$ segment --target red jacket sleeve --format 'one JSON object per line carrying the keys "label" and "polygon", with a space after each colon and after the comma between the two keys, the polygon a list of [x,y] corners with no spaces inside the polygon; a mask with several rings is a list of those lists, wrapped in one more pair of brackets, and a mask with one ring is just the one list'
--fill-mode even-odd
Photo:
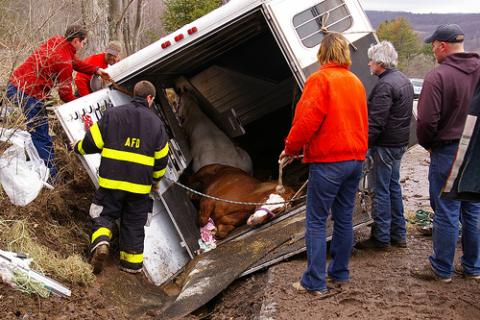
{"label": "red jacket sleeve", "polygon": [[79,96],[85,96],[91,93],[90,87],[89,82],[90,84],[90,76],[85,75],[81,73],[77,73],[76,77],[75,78],[75,84],[77,88],[77,92]]}
{"label": "red jacket sleeve", "polygon": [[93,75],[98,69],[98,67],[94,65],[86,63],[82,61],[76,56],[75,56],[72,62],[73,70],[89,75]]}
{"label": "red jacket sleeve", "polygon": [[325,87],[327,83],[322,83],[321,77],[317,75],[311,77],[307,80],[305,88],[301,97],[296,107],[295,114],[291,130],[285,141],[285,153],[288,155],[295,155],[301,153],[302,149],[311,139],[321,126],[327,112],[325,99],[327,98],[325,94],[326,90]]}

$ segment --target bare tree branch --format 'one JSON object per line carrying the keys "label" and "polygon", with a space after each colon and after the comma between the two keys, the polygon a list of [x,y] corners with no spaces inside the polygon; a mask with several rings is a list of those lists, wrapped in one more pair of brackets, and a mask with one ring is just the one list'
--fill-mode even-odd
{"label": "bare tree branch", "polygon": [[132,52],[135,52],[137,49],[139,41],[139,36],[141,27],[143,22],[144,10],[145,6],[143,2],[143,0],[138,0],[137,2],[136,19],[134,29],[133,41],[133,45]]}
{"label": "bare tree branch", "polygon": [[127,13],[127,11],[129,7],[135,0],[129,0],[127,4],[124,8],[116,24],[115,30],[118,30],[121,24],[124,17]]}

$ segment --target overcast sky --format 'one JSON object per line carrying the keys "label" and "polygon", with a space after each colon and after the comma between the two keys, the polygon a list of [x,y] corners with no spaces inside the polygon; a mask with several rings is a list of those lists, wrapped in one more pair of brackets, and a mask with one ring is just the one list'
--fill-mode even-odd
{"label": "overcast sky", "polygon": [[467,13],[480,13],[480,0],[360,0],[365,10],[390,11],[404,11],[418,13],[460,13],[458,12]]}

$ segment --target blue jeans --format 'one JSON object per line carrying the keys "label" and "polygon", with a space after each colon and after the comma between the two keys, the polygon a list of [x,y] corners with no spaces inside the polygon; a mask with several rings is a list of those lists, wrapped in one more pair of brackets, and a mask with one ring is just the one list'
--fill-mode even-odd
{"label": "blue jeans", "polygon": [[330,246],[330,252],[332,259],[328,267],[328,276],[340,281],[345,281],[349,279],[349,270],[348,265],[353,243],[353,231],[352,218],[355,198],[362,172],[362,161],[346,161],[342,162],[311,164],[309,170],[309,180],[307,194],[306,232],[307,268],[302,277],[301,282],[302,286],[308,290],[317,291],[326,290],[326,228],[327,218],[331,210],[333,222],[333,234]]}
{"label": "blue jeans", "polygon": [[433,252],[429,259],[432,266],[437,274],[442,277],[451,277],[454,271],[454,258],[459,226],[459,219],[461,219],[462,225],[462,239],[463,255],[461,261],[464,273],[472,275],[480,275],[480,203],[477,203],[440,198],[441,190],[444,186],[456,154],[458,147],[458,142],[433,149],[430,156],[429,179],[430,202],[435,214],[433,220]]}
{"label": "blue jeans", "polygon": [[10,83],[8,83],[6,95],[11,101],[21,107],[27,119],[26,125],[31,135],[33,143],[39,155],[43,160],[45,164],[50,170],[51,177],[55,177],[57,171],[53,163],[54,155],[53,143],[49,133],[48,119],[45,107],[42,101],[27,95]]}
{"label": "blue jeans", "polygon": [[374,223],[372,227],[372,237],[385,245],[389,245],[391,241],[402,242],[406,240],[406,221],[405,221],[401,187],[399,182],[400,176],[400,167],[401,159],[406,150],[406,147],[377,147],[372,148],[370,152],[373,159],[373,188],[374,192],[372,216]]}

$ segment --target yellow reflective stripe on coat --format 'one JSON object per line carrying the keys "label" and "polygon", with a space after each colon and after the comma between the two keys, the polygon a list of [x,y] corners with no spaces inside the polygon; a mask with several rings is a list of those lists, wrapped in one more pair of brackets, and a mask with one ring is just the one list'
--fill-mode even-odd
{"label": "yellow reflective stripe on coat", "polygon": [[105,236],[109,238],[110,240],[112,237],[112,233],[110,229],[103,227],[101,227],[95,231],[92,235],[91,239],[91,243],[92,243],[98,238],[102,236]]}
{"label": "yellow reflective stripe on coat", "polygon": [[125,151],[121,151],[107,148],[104,148],[101,154],[102,156],[103,157],[111,159],[124,161],[126,162],[130,162],[153,167],[155,159],[152,157]]}
{"label": "yellow reflective stripe on coat", "polygon": [[169,146],[167,142],[164,148],[163,148],[159,151],[155,151],[154,156],[155,159],[160,159],[164,157],[168,154],[169,148]]}
{"label": "yellow reflective stripe on coat", "polygon": [[137,254],[133,254],[122,251],[120,251],[120,260],[126,261],[130,263],[138,264],[143,262],[143,253]]}
{"label": "yellow reflective stripe on coat", "polygon": [[80,140],[77,145],[77,149],[81,155],[85,155],[86,153],[83,148],[83,140]]}
{"label": "yellow reflective stripe on coat", "polygon": [[98,123],[94,123],[90,128],[90,131],[94,142],[97,148],[101,150],[102,148],[103,150],[104,143],[100,130],[98,126]]}
{"label": "yellow reflective stripe on coat", "polygon": [[153,172],[153,178],[157,179],[161,177],[165,174],[166,171],[166,167],[165,169]]}
{"label": "yellow reflective stripe on coat", "polygon": [[117,180],[102,178],[104,177],[99,177],[98,180],[99,186],[109,189],[121,190],[139,194],[146,194],[150,193],[152,185],[146,185],[133,183],[126,181]]}

